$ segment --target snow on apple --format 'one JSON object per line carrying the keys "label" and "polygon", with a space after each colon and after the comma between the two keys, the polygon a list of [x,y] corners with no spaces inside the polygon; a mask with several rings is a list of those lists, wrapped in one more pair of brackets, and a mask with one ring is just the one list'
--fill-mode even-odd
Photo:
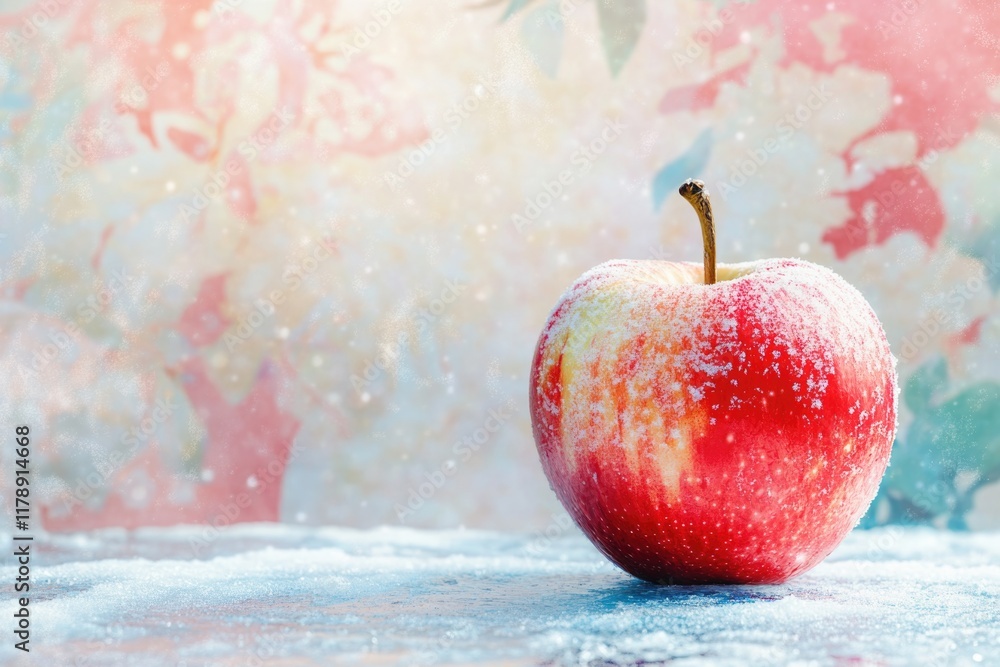
{"label": "snow on apple", "polygon": [[657,583],[777,583],[810,569],[833,550],[867,510],[887,466],[896,426],[898,389],[894,360],[879,320],[861,294],[832,270],[797,259],[772,259],[729,265],[715,263],[714,225],[703,184],[690,181],[681,189],[702,218],[706,252],[704,264],[650,260],[611,260],[587,272],[563,295],[545,326],[535,351],[530,381],[530,405],[535,439],[545,473],[568,513],[603,554],[632,575]]}

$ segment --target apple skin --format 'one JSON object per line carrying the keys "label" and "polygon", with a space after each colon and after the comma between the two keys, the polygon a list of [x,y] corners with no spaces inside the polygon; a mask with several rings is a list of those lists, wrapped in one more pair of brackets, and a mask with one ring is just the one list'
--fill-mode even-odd
{"label": "apple skin", "polygon": [[793,258],[718,266],[718,283],[704,286],[701,264],[630,260],[609,261],[587,272],[565,293],[550,316],[537,344],[530,377],[530,407],[534,436],[545,473],[560,501],[580,528],[609,560],[638,578],[657,583],[780,583],[815,566],[837,546],[869,507],[886,468],[896,428],[898,389],[894,358],[878,319],[862,295],[832,270]]}

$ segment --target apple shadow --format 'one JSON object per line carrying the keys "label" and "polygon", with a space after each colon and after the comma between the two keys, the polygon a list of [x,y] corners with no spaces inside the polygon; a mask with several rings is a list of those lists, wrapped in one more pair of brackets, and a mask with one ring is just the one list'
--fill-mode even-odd
{"label": "apple shadow", "polygon": [[632,578],[628,580],[612,584],[603,589],[593,589],[590,604],[594,611],[607,611],[626,606],[640,606],[659,603],[683,603],[696,601],[700,604],[715,602],[720,605],[742,604],[768,602],[782,600],[791,593],[782,585],[659,585]]}

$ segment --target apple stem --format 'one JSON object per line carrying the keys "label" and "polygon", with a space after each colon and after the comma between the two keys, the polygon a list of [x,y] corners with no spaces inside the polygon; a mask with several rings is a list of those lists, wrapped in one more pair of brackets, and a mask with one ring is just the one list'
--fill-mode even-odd
{"label": "apple stem", "polygon": [[689,179],[682,184],[679,190],[680,195],[696,210],[701,226],[703,239],[704,257],[704,281],[707,286],[716,283],[716,244],[715,229],[711,206],[705,184],[699,180]]}

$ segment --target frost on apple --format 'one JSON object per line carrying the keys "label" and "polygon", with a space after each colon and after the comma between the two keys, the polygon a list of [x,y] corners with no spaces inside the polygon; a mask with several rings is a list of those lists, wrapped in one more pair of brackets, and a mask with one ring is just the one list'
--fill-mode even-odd
{"label": "frost on apple", "polygon": [[[719,282],[705,286],[700,265],[657,261],[614,260],[585,273],[558,302],[539,340],[532,372],[530,395],[536,440],[545,472],[568,512],[602,551],[627,571],[653,582],[778,582],[810,569],[834,548],[867,509],[886,467],[896,425],[896,368],[880,323],[860,293],[830,270],[798,260],[773,260],[718,267]],[[849,409],[861,405],[863,416]]]}

